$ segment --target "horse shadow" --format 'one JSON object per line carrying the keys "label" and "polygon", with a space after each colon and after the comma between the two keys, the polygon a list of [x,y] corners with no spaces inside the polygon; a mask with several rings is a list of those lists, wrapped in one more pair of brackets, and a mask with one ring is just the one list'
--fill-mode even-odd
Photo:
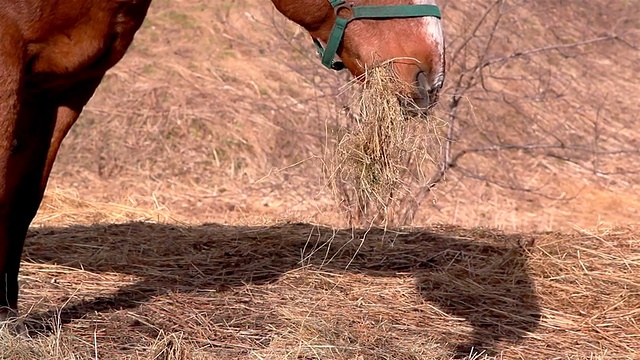
{"label": "horse shadow", "polygon": [[81,300],[73,299],[64,308],[30,313],[26,317],[27,324],[41,324],[30,329],[33,337],[51,330],[40,327],[49,319],[56,318],[58,323],[66,324],[90,314],[133,308],[169,291],[190,292],[206,289],[222,292],[248,284],[267,284],[275,281],[288,271],[308,266],[336,273],[353,272],[378,277],[412,276],[423,299],[443,312],[466,320],[473,330],[471,335],[457,343],[456,351],[460,356],[476,351],[493,352],[500,341],[517,342],[540,325],[540,310],[534,284],[527,266],[528,240],[519,235],[506,235],[487,230],[440,227],[395,231],[377,229],[359,230],[349,229],[339,230],[308,224],[290,223],[273,226],[232,226],[212,224],[197,226],[182,226],[137,222],[120,224],[31,228],[25,248],[24,260],[36,263],[58,264],[94,272],[112,272],[130,274],[142,280],[104,296]]}

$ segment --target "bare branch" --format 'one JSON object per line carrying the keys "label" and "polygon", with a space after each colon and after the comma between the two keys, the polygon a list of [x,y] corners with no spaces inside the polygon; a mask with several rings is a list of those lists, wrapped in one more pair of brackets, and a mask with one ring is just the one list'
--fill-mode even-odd
{"label": "bare branch", "polygon": [[558,44],[521,51],[515,52],[507,56],[495,58],[482,63],[483,68],[500,63],[504,63],[518,58],[558,50],[575,48],[593,44],[608,41],[619,40],[621,35],[615,34],[608,35],[586,40],[565,44]]}

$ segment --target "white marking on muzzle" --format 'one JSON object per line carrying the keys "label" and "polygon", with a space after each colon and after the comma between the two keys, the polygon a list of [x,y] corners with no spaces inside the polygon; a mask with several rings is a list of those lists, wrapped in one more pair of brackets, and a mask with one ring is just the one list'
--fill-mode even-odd
{"label": "white marking on muzzle", "polygon": [[[423,32],[427,37],[427,41],[432,41],[436,43],[439,51],[439,63],[436,65],[440,67],[437,74],[434,78],[434,82],[433,86],[441,86],[441,84],[444,80],[445,48],[444,38],[441,20],[435,17],[423,17],[422,20],[423,28]],[[413,0],[413,4],[423,4],[436,5],[434,0]]]}

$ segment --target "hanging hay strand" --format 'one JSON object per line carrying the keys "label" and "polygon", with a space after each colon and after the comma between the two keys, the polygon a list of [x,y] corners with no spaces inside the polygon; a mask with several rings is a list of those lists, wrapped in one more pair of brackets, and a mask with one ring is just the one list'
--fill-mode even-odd
{"label": "hanging hay strand", "polygon": [[347,121],[340,130],[329,165],[331,186],[352,222],[363,224],[368,223],[391,225],[404,225],[408,223],[433,184],[432,179],[440,168],[445,139],[445,123],[438,118],[415,111],[417,107],[410,98],[400,95],[405,85],[389,65],[377,67],[367,71],[365,81],[355,90],[346,111]]}

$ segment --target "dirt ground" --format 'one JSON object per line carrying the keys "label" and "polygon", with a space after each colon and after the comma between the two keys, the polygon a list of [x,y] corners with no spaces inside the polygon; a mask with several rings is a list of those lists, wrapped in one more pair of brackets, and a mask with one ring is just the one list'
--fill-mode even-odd
{"label": "dirt ground", "polygon": [[63,145],[45,198],[26,243],[21,276],[21,311],[32,338],[25,340],[2,335],[0,358],[15,359],[640,359],[640,239],[639,144],[636,128],[640,87],[640,6],[633,1],[558,2],[442,1],[449,52],[449,77],[435,115],[449,121],[456,108],[453,154],[459,160],[432,194],[422,202],[411,225],[393,228],[351,228],[328,188],[323,166],[333,130],[342,124],[343,92],[348,76],[322,69],[306,33],[281,17],[269,2],[253,0],[206,1],[154,0],[148,18],[126,58],[112,70]]}

